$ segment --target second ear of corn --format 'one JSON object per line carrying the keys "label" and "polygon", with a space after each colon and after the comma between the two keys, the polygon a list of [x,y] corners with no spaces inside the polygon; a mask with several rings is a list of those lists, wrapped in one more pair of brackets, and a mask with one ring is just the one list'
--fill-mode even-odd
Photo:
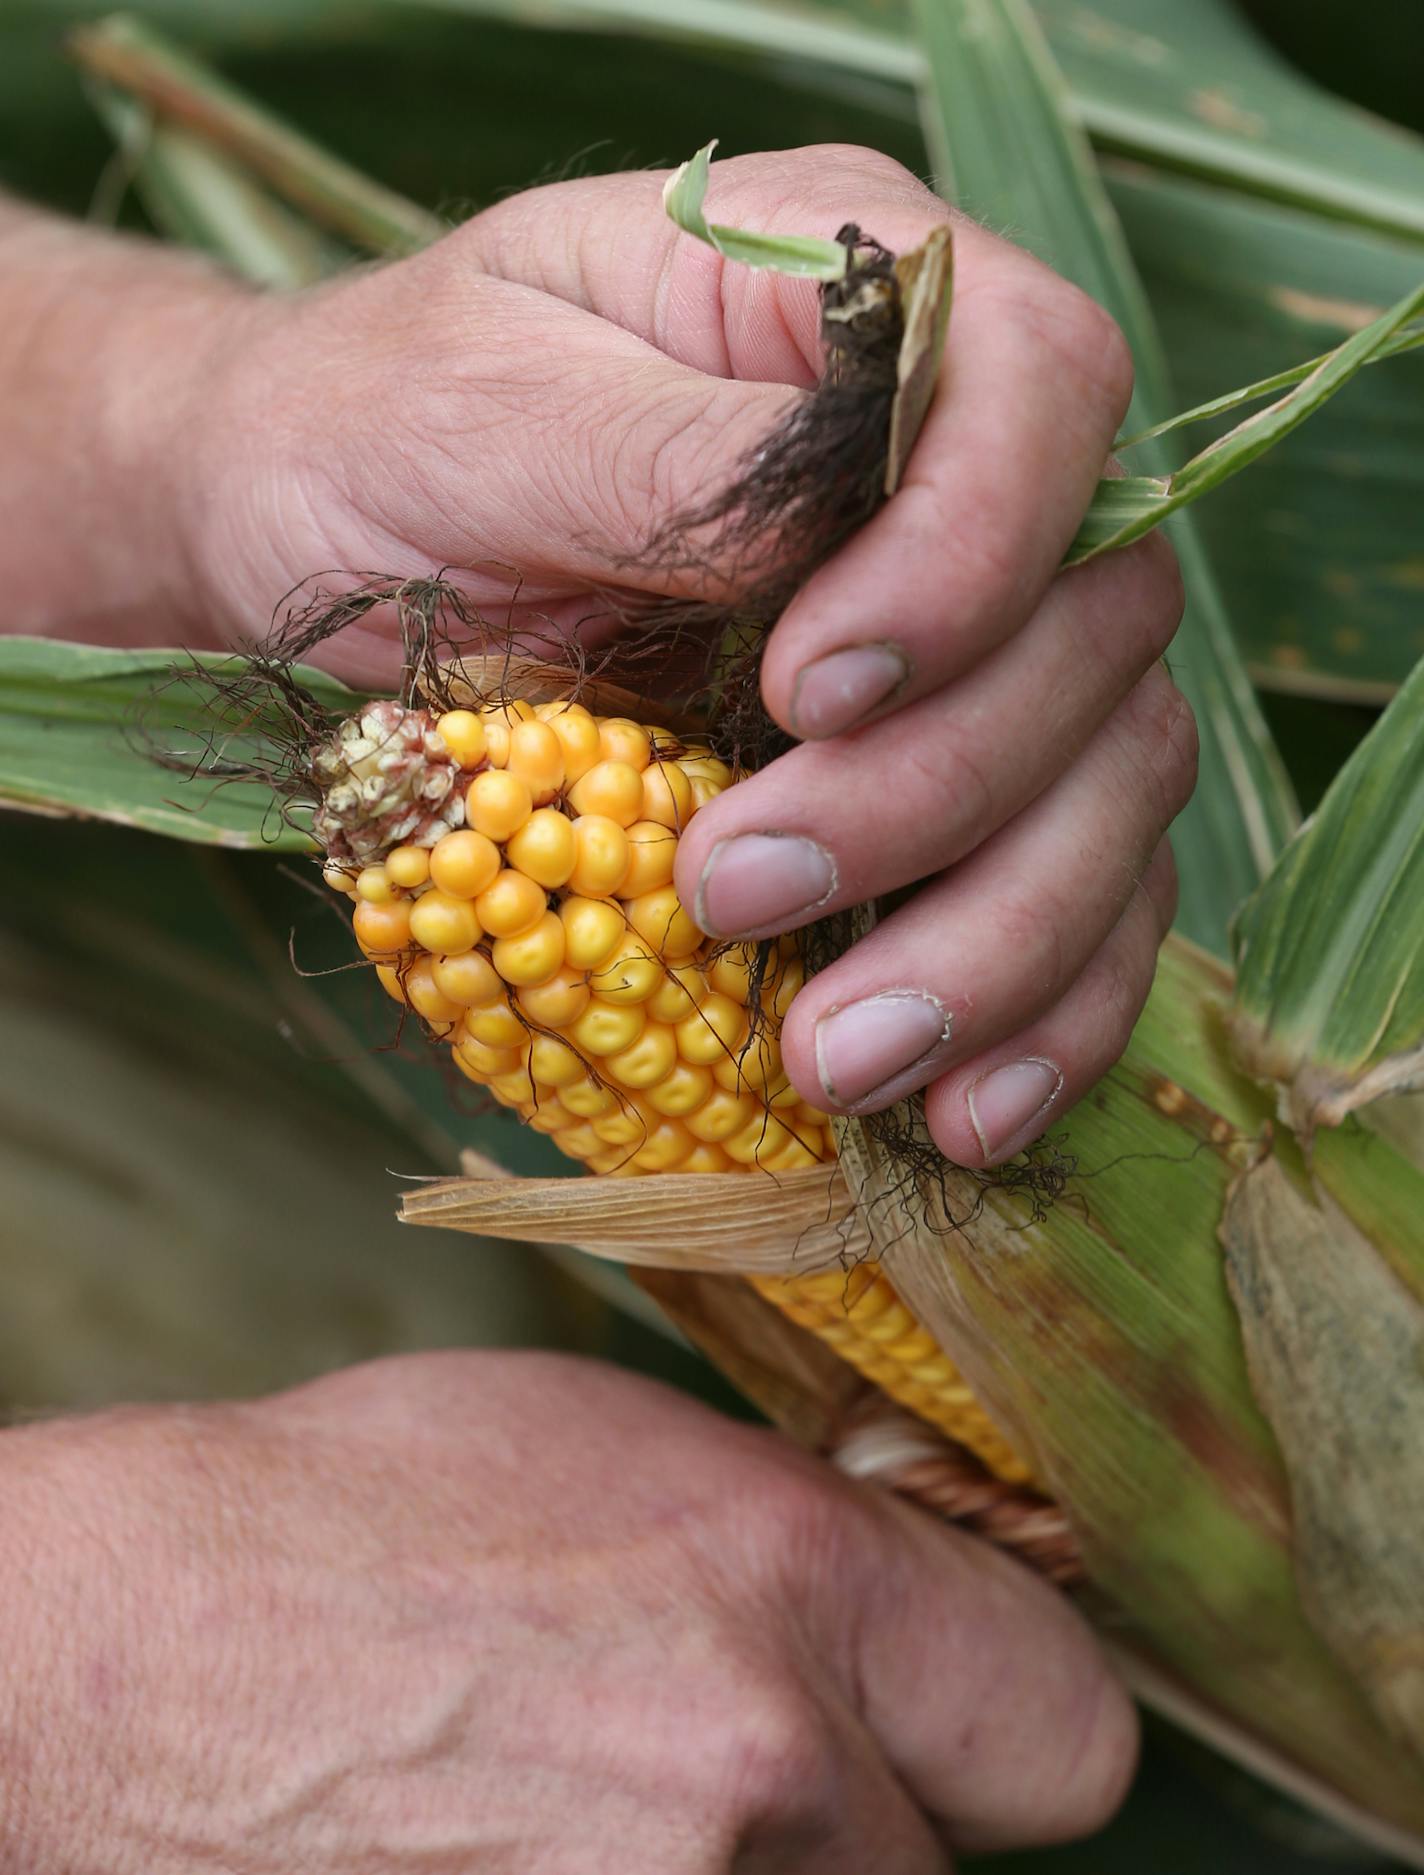
{"label": "second ear of corn", "polygon": [[[352,900],[355,937],[391,996],[415,1012],[463,1073],[597,1175],[788,1171],[836,1158],[827,1114],[799,1097],[783,1069],[776,1030],[804,975],[793,939],[781,941],[759,986],[759,1020],[751,1016],[752,949],[713,945],[698,928],[672,885],[678,838],[699,809],[733,782],[732,771],[707,748],[626,718],[598,717],[576,702],[513,701],[437,714],[379,702],[350,720],[315,762],[325,793],[316,828],[328,851],[325,879]],[[906,1406],[970,1447],[999,1475],[1020,1481],[1028,1471],[877,1269],[757,1282],[761,1293]]]}

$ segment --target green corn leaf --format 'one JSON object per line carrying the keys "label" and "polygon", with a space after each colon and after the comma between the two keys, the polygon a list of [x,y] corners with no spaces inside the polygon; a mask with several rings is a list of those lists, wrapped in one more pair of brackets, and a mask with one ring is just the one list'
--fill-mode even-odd
{"label": "green corn leaf", "polygon": [[716,145],[715,138],[679,167],[669,179],[663,191],[664,209],[677,226],[729,259],[750,266],[828,282],[843,279],[847,266],[847,252],[839,242],[815,237],[774,236],[707,222],[702,210],[708,182],[711,154]]}
{"label": "green corn leaf", "polygon": [[1280,1086],[1284,1111],[1306,1135],[1317,1125],[1336,1125],[1350,1112],[1381,1096],[1424,1085],[1424,666],[1422,662],[1328,791],[1319,810],[1286,849],[1269,879],[1242,909],[1234,934],[1240,969],[1231,1027],[1239,1056],[1252,1073]]}
{"label": "green corn leaf", "polygon": [[[1158,477],[1129,477],[1101,483],[1067,558],[1073,566],[1143,537],[1171,515],[1211,491],[1256,460],[1320,408],[1366,364],[1420,342],[1413,334],[1404,347],[1394,342],[1424,308],[1424,287],[1419,287],[1376,320],[1309,367],[1285,395],[1244,421],[1173,473]],[[1254,387],[1217,402],[1221,408],[1250,397]],[[1155,426],[1159,432],[1172,429],[1199,413]]]}
{"label": "green corn leaf", "polygon": [[[232,660],[219,654],[158,650],[120,651],[20,637],[0,638],[0,806],[103,819],[199,843],[290,851],[311,850],[312,842],[275,813],[271,788],[237,782],[216,786],[206,776],[187,781],[181,766],[190,757],[195,771],[211,746],[217,696],[210,678],[232,667]],[[322,672],[303,668],[297,679],[328,707],[344,714],[362,699]],[[256,734],[226,736],[223,753],[234,763],[262,752],[261,723],[252,725]],[[164,766],[159,754],[171,757],[179,767]]]}

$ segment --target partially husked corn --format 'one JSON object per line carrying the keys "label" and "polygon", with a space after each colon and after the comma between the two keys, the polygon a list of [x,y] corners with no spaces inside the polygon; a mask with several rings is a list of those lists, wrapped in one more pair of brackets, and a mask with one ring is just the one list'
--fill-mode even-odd
{"label": "partially husked corn", "polygon": [[[732,771],[706,750],[625,718],[599,718],[577,703],[513,702],[438,716],[378,704],[361,721],[360,760],[378,772],[383,732],[403,750],[390,850],[373,858],[376,842],[358,820],[345,828],[349,863],[329,859],[325,879],[352,898],[355,936],[389,994],[417,1013],[466,1076],[596,1174],[787,1172],[836,1158],[828,1115],[800,1098],[784,1071],[777,1031],[805,975],[793,940],[780,942],[759,985],[761,1021],[751,1021],[753,948],[710,944],[672,884],[677,845],[692,816],[733,782]],[[753,1281],[760,1293],[901,1403],[973,1449],[994,1472],[1017,1481],[1029,1474],[942,1352],[921,1330],[874,1264],[853,1271]],[[413,765],[421,751],[438,773],[429,781]]]}

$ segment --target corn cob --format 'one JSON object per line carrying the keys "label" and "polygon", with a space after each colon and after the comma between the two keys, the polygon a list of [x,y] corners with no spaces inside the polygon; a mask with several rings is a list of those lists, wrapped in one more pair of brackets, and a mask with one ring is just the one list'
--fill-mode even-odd
{"label": "corn cob", "polygon": [[[776,1029],[804,977],[794,940],[782,940],[759,982],[760,1021],[751,1020],[752,948],[711,944],[678,898],[672,881],[678,838],[694,813],[733,782],[732,770],[706,747],[623,717],[597,717],[578,703],[513,701],[434,714],[384,701],[349,720],[314,762],[325,795],[315,828],[327,851],[326,882],[352,899],[354,935],[387,991],[450,1048],[457,1069],[594,1173],[623,1177],[665,1172],[793,1171],[836,1159],[829,1115],[799,1097],[783,1069]],[[756,1283],[760,1293],[897,1400],[973,1450],[997,1475],[1017,1481],[1029,1475],[936,1343],[921,1330],[877,1265]]]}

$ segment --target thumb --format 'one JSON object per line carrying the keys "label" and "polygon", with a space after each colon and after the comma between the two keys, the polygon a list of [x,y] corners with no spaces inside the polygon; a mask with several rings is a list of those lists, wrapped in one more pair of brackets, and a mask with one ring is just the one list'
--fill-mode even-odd
{"label": "thumb", "polygon": [[[1055,1842],[1090,1833],[1112,1817],[1136,1767],[1137,1725],[1134,1709],[1083,1621],[1062,1593],[1002,1553],[878,1492],[874,1538],[864,1556],[848,1667],[862,1719],[915,1799],[957,1849],[977,1852]],[[845,1627],[846,1585],[842,1579],[827,1615]]]}

